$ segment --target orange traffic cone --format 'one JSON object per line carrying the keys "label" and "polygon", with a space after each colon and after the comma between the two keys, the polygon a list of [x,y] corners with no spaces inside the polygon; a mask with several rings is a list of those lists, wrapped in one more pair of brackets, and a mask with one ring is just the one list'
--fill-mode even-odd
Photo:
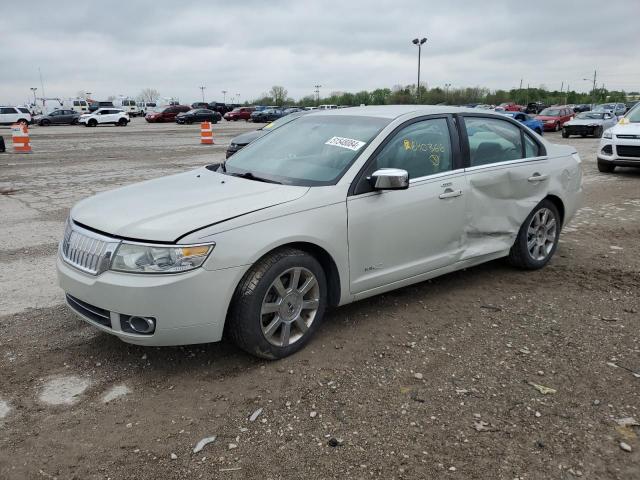
{"label": "orange traffic cone", "polygon": [[211,122],[206,121],[201,123],[201,130],[200,128],[201,136],[201,144],[214,144],[213,135],[213,131]]}
{"label": "orange traffic cone", "polygon": [[14,153],[32,153],[29,136],[28,126],[25,124],[12,124],[12,138]]}

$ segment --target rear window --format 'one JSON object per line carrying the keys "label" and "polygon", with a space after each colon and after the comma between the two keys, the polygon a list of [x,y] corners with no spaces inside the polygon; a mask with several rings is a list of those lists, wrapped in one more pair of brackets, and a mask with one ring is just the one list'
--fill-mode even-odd
{"label": "rear window", "polygon": [[26,114],[30,113],[28,109],[23,107],[19,107],[18,110],[23,113],[28,113]]}

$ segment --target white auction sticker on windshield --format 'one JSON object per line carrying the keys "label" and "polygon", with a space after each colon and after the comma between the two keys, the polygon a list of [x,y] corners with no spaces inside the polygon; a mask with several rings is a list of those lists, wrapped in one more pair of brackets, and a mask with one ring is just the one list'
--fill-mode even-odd
{"label": "white auction sticker on windshield", "polygon": [[358,140],[347,138],[334,136],[325,143],[327,145],[331,145],[340,147],[356,151],[358,150],[367,143]]}

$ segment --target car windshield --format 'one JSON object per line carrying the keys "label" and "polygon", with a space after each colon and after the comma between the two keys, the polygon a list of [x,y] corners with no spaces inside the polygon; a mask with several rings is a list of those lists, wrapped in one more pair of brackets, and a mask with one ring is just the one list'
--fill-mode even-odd
{"label": "car windshield", "polygon": [[603,119],[604,117],[604,112],[584,112],[576,115],[576,119]]}
{"label": "car windshield", "polygon": [[547,108],[547,109],[542,110],[540,113],[541,116],[559,116],[560,114],[560,110],[558,109]]}
{"label": "car windshield", "polygon": [[636,105],[625,117],[629,122],[634,123],[640,123],[640,107]]}
{"label": "car windshield", "polygon": [[314,115],[302,116],[274,130],[270,133],[251,143],[230,158],[225,165],[227,174],[257,178],[280,183],[304,186],[331,185],[341,176],[374,137],[389,123],[388,119],[372,117],[333,115]]}

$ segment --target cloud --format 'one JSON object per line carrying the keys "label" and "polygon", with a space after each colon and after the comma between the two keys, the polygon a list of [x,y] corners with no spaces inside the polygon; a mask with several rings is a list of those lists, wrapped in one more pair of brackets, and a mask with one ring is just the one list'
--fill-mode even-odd
{"label": "cloud", "polygon": [[588,91],[589,83],[584,81],[597,67],[601,81],[610,89],[640,90],[640,54],[635,40],[640,2],[610,2],[604,7],[599,0],[583,0],[578,6],[549,0],[534,2],[495,1],[491,2],[465,1],[438,2],[418,1],[287,1],[283,0],[230,2],[214,1],[205,2],[160,0],[141,2],[31,1],[28,8],[16,2],[4,5],[0,30],[10,42],[0,59],[0,102],[19,103],[29,98],[31,86],[39,87],[38,67],[42,70],[47,97],[70,97],[80,90],[91,91],[96,99],[119,94],[135,96],[142,88],[151,87],[189,103],[200,97],[199,85],[207,85],[206,95],[209,100],[222,100],[222,89],[250,100],[277,84],[285,86],[294,98],[312,94],[314,84],[320,83],[323,92],[363,90],[415,82],[417,50],[410,40],[417,36],[429,38],[422,56],[422,79],[432,86],[448,83],[458,86],[516,87],[520,83],[560,88],[561,82],[579,91]]}

